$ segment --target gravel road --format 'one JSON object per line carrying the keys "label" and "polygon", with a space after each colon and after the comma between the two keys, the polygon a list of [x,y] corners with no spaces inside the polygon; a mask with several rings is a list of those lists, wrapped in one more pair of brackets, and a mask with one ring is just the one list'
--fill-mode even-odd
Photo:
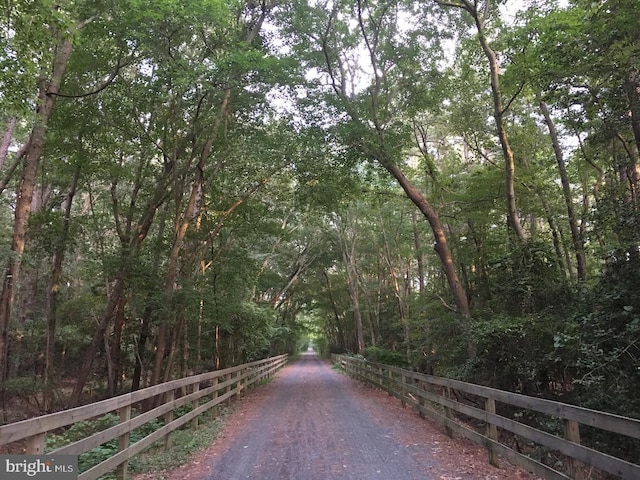
{"label": "gravel road", "polygon": [[187,465],[159,478],[174,480],[341,480],[345,479],[360,480],[510,480],[535,478],[507,464],[499,469],[488,465],[486,454],[479,446],[447,437],[438,426],[423,420],[410,409],[401,407],[400,402],[384,393],[366,386],[333,369],[312,352],[307,352],[297,361],[284,368],[270,384],[249,391],[232,414],[223,433],[209,449],[200,453]]}
{"label": "gravel road", "polygon": [[371,416],[369,412],[359,407],[355,399],[350,396],[340,375],[332,370],[312,353],[305,353],[298,362],[277,380],[278,386],[269,402],[263,407],[259,417],[252,422],[251,428],[236,437],[226,454],[214,465],[214,473],[207,479],[257,479],[270,480],[293,479],[431,479],[406,449],[393,438],[393,432]]}

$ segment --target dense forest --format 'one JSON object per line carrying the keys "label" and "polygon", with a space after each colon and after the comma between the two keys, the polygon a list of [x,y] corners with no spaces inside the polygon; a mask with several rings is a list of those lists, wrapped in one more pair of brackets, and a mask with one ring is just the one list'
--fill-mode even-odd
{"label": "dense forest", "polygon": [[3,274],[0,298],[0,390],[6,422],[118,394],[187,375],[313,346],[322,352],[352,352],[373,360],[640,418],[640,12],[637,0],[498,1],[460,0],[62,0],[10,0],[0,5],[0,260]]}

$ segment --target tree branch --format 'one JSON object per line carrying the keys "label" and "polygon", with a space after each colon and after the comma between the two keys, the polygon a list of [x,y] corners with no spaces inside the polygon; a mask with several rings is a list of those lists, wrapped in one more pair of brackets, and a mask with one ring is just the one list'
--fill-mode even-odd
{"label": "tree branch", "polygon": [[445,308],[453,312],[459,313],[458,312],[458,310],[454,307],[448,304],[439,294],[434,292],[434,294],[441,302]]}
{"label": "tree branch", "polygon": [[7,185],[16,169],[20,163],[26,152],[28,143],[28,141],[17,153],[13,161],[9,166],[4,176],[0,181],[0,195],[2,194]]}
{"label": "tree branch", "polygon": [[118,59],[115,69],[109,76],[105,82],[101,85],[92,91],[84,93],[78,94],[68,94],[48,92],[47,95],[65,98],[82,98],[90,96],[97,94],[105,89],[112,84],[122,68],[130,64],[130,62],[121,63],[120,59]]}
{"label": "tree branch", "polygon": [[502,114],[506,113],[509,109],[511,105],[523,90],[525,85],[526,85],[526,81],[523,81],[520,85],[518,89],[510,99],[502,110],[501,113]]}

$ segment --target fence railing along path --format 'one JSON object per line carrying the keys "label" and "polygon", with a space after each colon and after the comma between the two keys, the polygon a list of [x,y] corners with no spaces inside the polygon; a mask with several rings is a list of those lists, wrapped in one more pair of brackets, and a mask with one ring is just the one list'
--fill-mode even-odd
{"label": "fence railing along path", "polygon": [[[0,446],[22,441],[26,443],[25,454],[44,454],[47,434],[83,421],[99,418],[115,411],[121,420],[118,424],[46,454],[54,455],[80,455],[114,439],[118,439],[118,453],[79,475],[79,480],[94,480],[116,469],[120,479],[126,478],[128,460],[159,440],[164,439],[165,447],[169,448],[171,444],[171,433],[189,422],[197,426],[198,416],[221,403],[241,394],[242,390],[259,380],[270,378],[287,363],[286,354],[225,369],[192,376],[157,385],[95,403],[10,424],[0,426]],[[131,431],[157,419],[162,419],[165,425],[130,446],[129,438]],[[175,409],[191,405],[191,411],[174,419]],[[154,408],[146,411],[136,408],[145,403],[153,402]]]}
{"label": "fence railing along path", "polygon": [[[448,435],[452,436],[454,432],[486,447],[490,463],[497,466],[499,455],[545,479],[558,480],[584,480],[586,469],[593,467],[626,480],[640,480],[640,466],[580,444],[580,425],[591,427],[640,440],[640,420],[602,412],[554,401],[528,396],[446,378],[427,375],[387,365],[369,362],[363,359],[334,354],[331,359],[336,363],[340,363],[349,374],[389,393],[417,410],[421,416],[427,416],[444,426]],[[506,437],[498,432],[509,432],[532,444],[560,453],[568,459],[566,472],[561,472],[513,449],[501,442]],[[499,414],[515,407],[521,415],[525,412],[548,415],[553,421],[564,422],[564,437],[552,434]],[[485,424],[486,433],[482,434],[457,418],[455,412]],[[483,408],[459,401],[462,396],[470,396],[479,400],[476,404]]]}

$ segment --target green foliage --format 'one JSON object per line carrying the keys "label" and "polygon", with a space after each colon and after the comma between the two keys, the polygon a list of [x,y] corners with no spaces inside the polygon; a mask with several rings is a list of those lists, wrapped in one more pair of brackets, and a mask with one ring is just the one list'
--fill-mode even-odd
{"label": "green foliage", "polygon": [[552,361],[549,354],[553,349],[555,334],[564,324],[552,316],[534,315],[523,317],[514,317],[502,314],[474,321],[471,327],[471,338],[475,348],[475,355],[468,363],[467,369],[468,381],[474,382],[528,395],[548,397],[558,394],[553,389],[553,382],[562,378],[562,371],[556,371],[557,366]]}
{"label": "green foliage", "polygon": [[558,259],[548,243],[540,241],[529,241],[515,245],[510,250],[494,256],[489,260],[488,271],[491,288],[491,301],[494,311],[499,312],[504,311],[512,315],[518,315],[550,311],[562,312],[565,307],[571,306],[571,290],[558,263]]}
{"label": "green foliage", "polygon": [[[331,26],[325,8],[305,2],[278,2],[270,29],[247,41],[262,9],[254,2],[211,0],[128,0],[120,3],[20,1],[6,2],[0,37],[0,124],[15,115],[19,123],[2,174],[33,122],[39,74],[51,71],[51,60],[62,35],[73,35],[74,48],[47,132],[38,185],[51,194],[45,206],[32,214],[17,303],[25,311],[12,320],[17,327],[8,335],[19,374],[5,383],[8,394],[37,399],[38,381],[30,375],[45,345],[46,287],[55,251],[65,250],[56,337],[56,374],[74,375],[103,315],[115,278],[126,278],[118,308],[125,321],[119,369],[128,378],[138,357],[137,342],[147,336],[142,369],[150,369],[158,327],[185,320],[186,342],[177,341],[175,374],[211,366],[214,358],[226,366],[298,349],[309,337],[319,354],[356,349],[354,313],[349,285],[357,289],[368,347],[361,353],[368,359],[627,414],[640,417],[638,262],[640,220],[634,175],[637,159],[632,121],[637,118],[637,92],[630,86],[639,53],[636,0],[574,1],[565,9],[552,2],[533,2],[513,28],[503,25],[494,9],[486,26],[501,59],[505,121],[515,156],[518,209],[531,240],[519,243],[509,237],[505,216],[502,153],[496,137],[486,63],[468,15],[438,7],[437,2],[363,1],[361,26],[353,2],[342,3]],[[432,231],[385,169],[384,162],[396,164],[439,214],[460,277],[473,308],[473,321],[452,313],[449,288],[432,245]],[[592,275],[579,297],[568,275],[573,252],[550,139],[537,111],[543,98],[557,120]],[[203,183],[171,283],[168,260],[191,187],[201,173]],[[0,259],[10,259],[16,174],[0,200]],[[62,204],[76,172],[80,173],[68,238],[63,239]],[[118,421],[109,417],[69,430],[50,440],[59,445]],[[339,241],[353,234],[354,278],[348,284]],[[83,469],[116,451],[112,441],[82,457]],[[455,40],[455,61],[450,61],[441,41]],[[95,372],[103,372],[106,356],[101,343]],[[208,144],[212,150],[200,168],[195,165]],[[362,28],[374,42],[367,57]],[[180,441],[188,452],[196,440],[187,436]],[[144,240],[137,237],[145,222],[151,225]],[[109,344],[115,337],[110,329],[103,335]]]}
{"label": "green foliage", "polygon": [[141,473],[158,472],[157,478],[163,478],[160,471],[169,470],[186,463],[198,451],[208,447],[214,442],[222,428],[231,410],[224,408],[214,408],[200,416],[198,429],[194,431],[191,427],[191,422],[183,428],[172,432],[172,445],[170,451],[165,451],[163,442],[157,442],[149,448],[130,460],[129,468],[132,473]]}
{"label": "green foliage", "polygon": [[339,363],[334,363],[332,366],[332,370],[342,373],[346,372],[345,371],[341,363],[337,362]]}
{"label": "green foliage", "polygon": [[23,397],[27,397],[33,395],[38,392],[41,386],[40,384],[40,380],[34,377],[15,377],[6,381],[5,386],[6,391],[11,395],[12,394],[18,395]]}
{"label": "green foliage", "polygon": [[[566,367],[573,375],[573,398],[576,403],[594,409],[640,418],[640,300],[636,289],[640,282],[640,255],[636,246],[630,251],[619,250],[609,259],[602,277],[592,291],[586,293],[577,317],[567,324],[555,337],[554,354],[557,363]],[[631,461],[640,454],[640,446],[635,442],[614,437],[590,429],[583,433],[588,440],[609,452],[616,454],[622,453]]]}
{"label": "green foliage", "polygon": [[[69,444],[83,439],[118,424],[119,420],[118,416],[114,414],[106,414],[96,420],[79,422],[73,425],[61,434],[51,435],[47,436],[45,450],[49,452],[65,446]],[[78,467],[80,472],[83,472],[115,455],[118,451],[118,440],[114,439],[90,450],[80,455],[78,459]],[[130,437],[130,443],[135,443],[162,427],[162,422],[156,419],[141,426],[131,432]],[[115,474],[112,474],[104,478],[115,478]]]}
{"label": "green foliage", "polygon": [[[66,334],[76,338],[81,338],[81,336],[89,337],[93,333],[94,323],[100,316],[104,308],[104,297],[91,293],[76,296],[61,304],[58,311],[58,316],[61,328],[68,327],[69,329]],[[96,288],[101,288],[101,286],[96,286]]]}
{"label": "green foliage", "polygon": [[406,367],[409,365],[406,353],[387,349],[379,347],[369,346],[364,349],[361,353],[364,358],[371,362],[397,366],[400,367]]}
{"label": "green foliage", "polygon": [[[75,424],[61,434],[51,435],[47,436],[46,442],[45,451],[52,451],[74,442],[82,439],[118,424],[119,418],[113,414],[107,414],[96,420],[79,422]],[[79,472],[83,472],[114,455],[118,451],[117,440],[112,440],[79,456],[78,461]]]}

